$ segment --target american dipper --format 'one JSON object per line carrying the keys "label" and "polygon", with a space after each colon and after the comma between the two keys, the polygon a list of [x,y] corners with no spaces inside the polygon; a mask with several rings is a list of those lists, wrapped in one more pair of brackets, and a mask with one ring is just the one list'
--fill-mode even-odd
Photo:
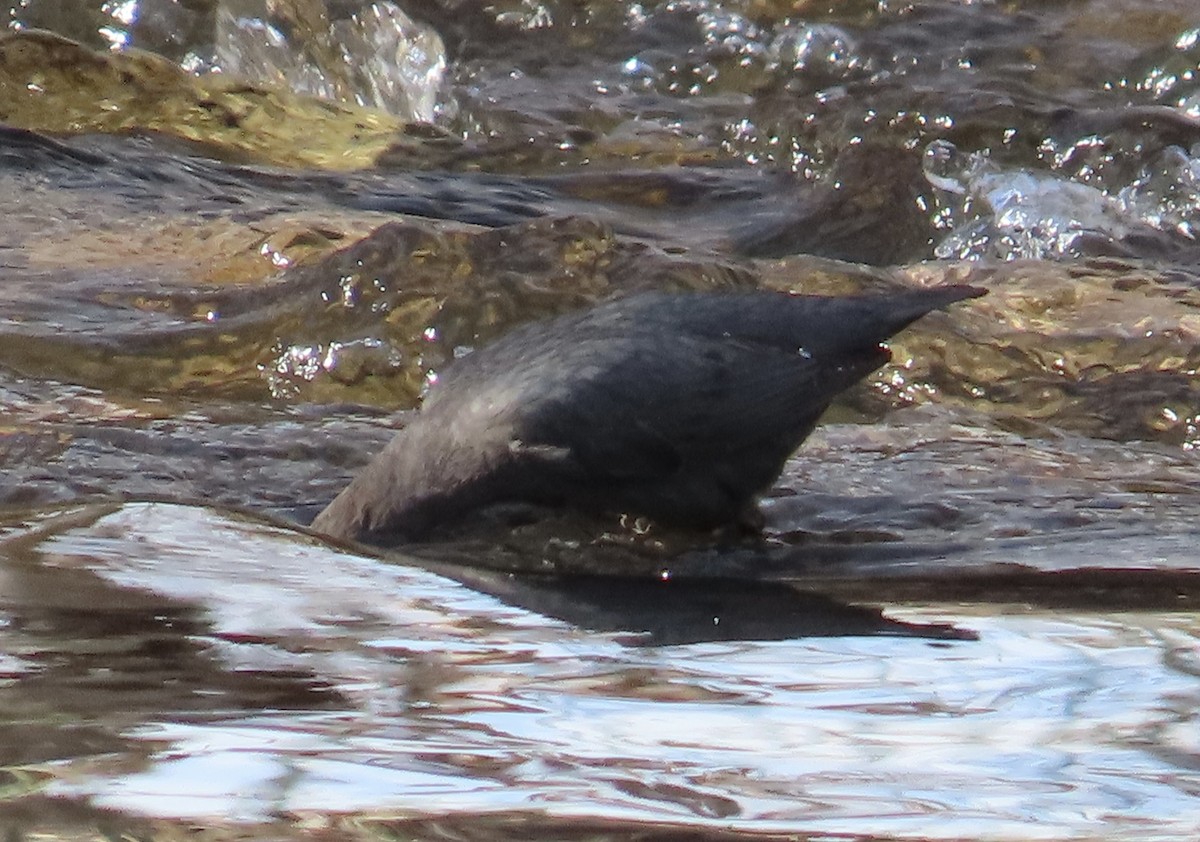
{"label": "american dipper", "polygon": [[836,395],[891,359],[882,342],[930,311],[986,293],[976,286],[947,286],[860,297],[805,296],[762,291],[730,293],[639,293],[518,329],[449,366],[417,414],[313,522],[313,528],[329,535],[383,545],[418,539],[480,507],[507,502],[570,507],[594,513],[627,513],[668,525],[704,529],[749,522],[756,513],[755,498],[779,476],[786,459],[808,435]]}

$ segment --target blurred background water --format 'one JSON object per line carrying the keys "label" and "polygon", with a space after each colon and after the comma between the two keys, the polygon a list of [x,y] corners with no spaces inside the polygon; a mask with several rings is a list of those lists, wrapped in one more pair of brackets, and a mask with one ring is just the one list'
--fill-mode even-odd
{"label": "blurred background water", "polygon": [[[0,52],[0,823],[9,838],[136,838],[675,839],[1194,839],[1200,831],[1200,734],[1197,730],[1200,404],[1200,7],[1190,0],[608,2],[24,0],[10,5]],[[331,547],[290,527],[305,523],[392,434],[445,363],[521,322],[636,289],[761,287],[833,294],[948,281],[986,285],[988,297],[925,320],[893,343],[894,361],[838,403],[765,501],[767,541],[720,547],[677,545],[675,536],[559,521],[377,555]]]}

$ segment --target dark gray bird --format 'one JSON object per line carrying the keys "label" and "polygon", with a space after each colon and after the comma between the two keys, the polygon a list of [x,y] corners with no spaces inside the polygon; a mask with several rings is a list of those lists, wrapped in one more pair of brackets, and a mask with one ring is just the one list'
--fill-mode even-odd
{"label": "dark gray bird", "polygon": [[507,502],[570,507],[596,513],[626,513],[685,528],[712,528],[744,522],[755,513],[755,497],[767,489],[836,395],[889,360],[890,352],[881,343],[928,312],[986,292],[972,286],[952,285],[880,295],[841,298],[764,292],[687,294],[643,293],[613,300],[590,309],[520,328],[451,365],[414,418],[315,520],[312,527],[329,535],[383,545],[418,539],[480,507]]}

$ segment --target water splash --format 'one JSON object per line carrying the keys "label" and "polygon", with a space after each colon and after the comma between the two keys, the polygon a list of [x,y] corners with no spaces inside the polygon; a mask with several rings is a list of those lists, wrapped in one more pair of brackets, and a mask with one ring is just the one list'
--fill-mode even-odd
{"label": "water splash", "polygon": [[694,41],[678,56],[655,50],[629,57],[621,66],[625,77],[645,85],[649,79],[663,92],[682,97],[699,97],[730,90],[743,92],[761,88],[783,87],[790,91],[811,91],[852,78],[867,68],[868,60],[859,52],[857,42],[848,31],[833,25],[786,18],[774,24],[760,23],[747,16],[706,3],[672,3],[662,12],[691,18],[695,28]]}
{"label": "water splash", "polygon": [[[1132,181],[1118,188],[1104,187],[1102,178],[1089,179],[1087,168],[1077,168],[1079,177],[1096,183],[1083,183],[1056,172],[1004,168],[985,152],[964,153],[947,141],[938,139],[925,148],[924,172],[938,199],[932,222],[948,234],[935,248],[936,257],[974,260],[986,257],[1002,259],[1050,259],[1080,256],[1083,240],[1119,241],[1140,230],[1152,229],[1194,239],[1200,224],[1200,143],[1190,151],[1171,146],[1144,165]],[[1078,149],[1095,145],[1082,142],[1069,146],[1069,153],[1059,153],[1054,161],[1064,167]]]}
{"label": "water splash", "polygon": [[301,18],[297,12],[286,14],[262,0],[225,0],[216,8],[215,45],[217,70],[328,99],[379,108],[407,120],[433,122],[446,106],[443,87],[447,68],[446,51],[440,35],[429,26],[416,22],[391,2],[377,2],[348,17],[334,20],[324,6]]}
{"label": "water splash", "polygon": [[346,65],[353,73],[356,102],[361,105],[377,107],[411,120],[434,122],[445,106],[442,97],[447,65],[445,47],[439,34],[430,27],[416,22],[391,2],[374,3],[346,20],[335,22],[332,29]]}
{"label": "water splash", "polygon": [[1200,230],[1200,143],[1196,143],[1189,152],[1177,146],[1168,147],[1144,167],[1133,182],[1119,192],[1117,200],[1125,211],[1160,230],[1174,231],[1194,240]]}
{"label": "water splash", "polygon": [[948,141],[936,141],[927,148],[924,162],[926,177],[939,193],[939,209],[934,215],[935,225],[950,232],[935,248],[937,258],[978,259],[988,256],[1003,259],[1043,259],[1078,255],[1076,246],[1083,235],[1094,231],[1117,239],[1129,232],[1118,205],[1098,189],[1047,173],[1002,169],[982,153],[963,155]]}

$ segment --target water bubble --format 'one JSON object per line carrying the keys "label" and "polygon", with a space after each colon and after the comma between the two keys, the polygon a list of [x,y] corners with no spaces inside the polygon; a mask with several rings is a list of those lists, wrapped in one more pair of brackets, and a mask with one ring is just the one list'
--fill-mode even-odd
{"label": "water bubble", "polygon": [[737,13],[711,9],[700,14],[698,18],[706,45],[706,53],[711,57],[721,55],[747,57],[757,57],[764,52],[763,40],[764,36],[763,30],[751,20]]}
{"label": "water bubble", "polygon": [[624,513],[619,516],[619,522],[622,528],[634,535],[640,536],[644,536],[650,533],[653,529],[653,522],[644,516],[636,516]]}
{"label": "water bubble", "polygon": [[260,255],[269,260],[274,268],[286,268],[291,265],[292,261],[281,251],[273,247],[269,242],[265,242],[260,246],[259,251]]}
{"label": "water bubble", "polygon": [[634,77],[648,77],[654,75],[654,69],[652,65],[636,55],[627,59],[621,66],[622,73],[627,76]]}
{"label": "water bubble", "polygon": [[1195,119],[1200,119],[1200,89],[1197,92],[1181,98],[1178,107],[1188,116]]}
{"label": "water bubble", "polygon": [[340,277],[338,282],[341,293],[341,301],[343,306],[347,308],[352,308],[357,305],[360,294],[360,279],[355,275],[345,275]]}
{"label": "water bubble", "polygon": [[1156,102],[1180,107],[1196,93],[1200,84],[1200,29],[1193,28],[1182,32],[1176,39],[1171,50],[1156,57],[1155,63],[1129,77],[1123,77],[1117,81],[1116,87],[1133,90],[1148,95]]}
{"label": "water bubble", "polygon": [[298,344],[286,346],[278,345],[274,348],[276,355],[272,364],[258,367],[266,376],[270,393],[274,399],[293,399],[299,392],[299,383],[313,380],[322,369],[322,348],[318,345],[308,345]]}
{"label": "water bubble", "polygon": [[768,52],[775,66],[791,72],[802,72],[806,70],[821,69],[841,75],[859,66],[862,62],[857,53],[857,44],[851,35],[838,27],[827,24],[797,24],[788,22],[779,28],[771,42]]}

